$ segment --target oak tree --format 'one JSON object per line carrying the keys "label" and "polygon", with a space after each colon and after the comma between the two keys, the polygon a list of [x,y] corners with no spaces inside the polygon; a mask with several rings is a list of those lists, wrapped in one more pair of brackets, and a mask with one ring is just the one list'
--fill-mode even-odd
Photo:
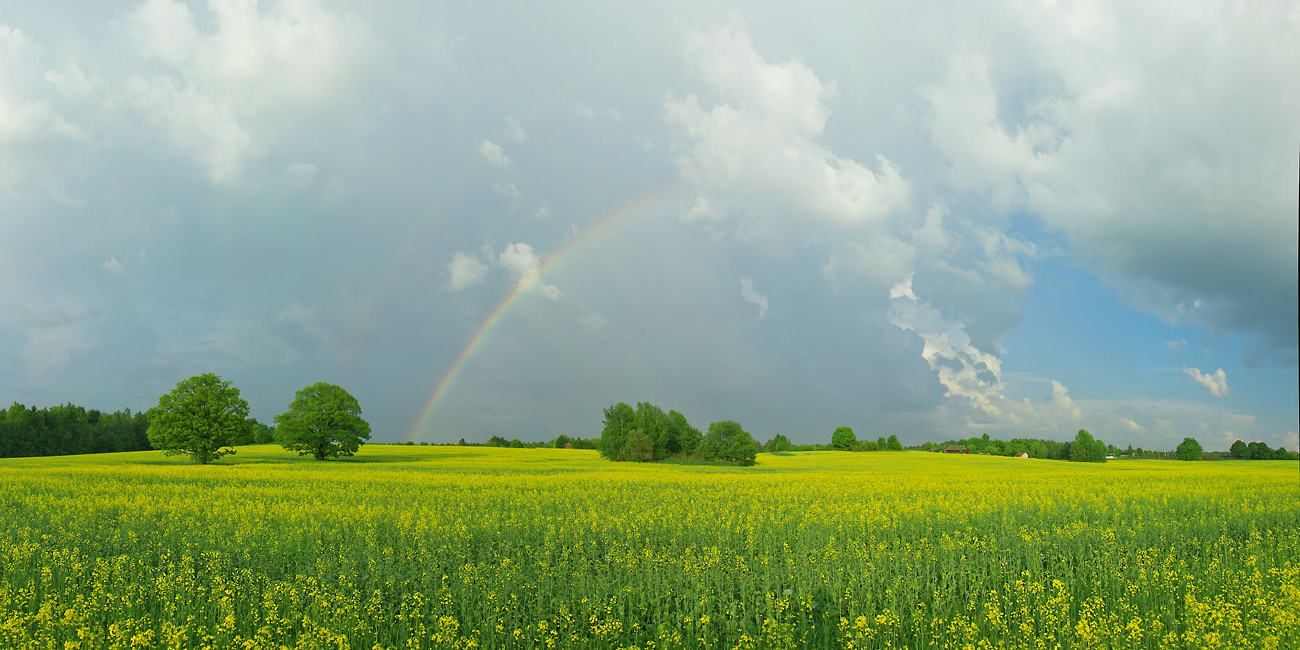
{"label": "oak tree", "polygon": [[370,438],[370,425],[361,417],[362,411],[356,399],[342,387],[324,382],[318,382],[298,391],[287,412],[276,416],[275,439],[286,449],[304,455],[310,454],[317,460],[354,455],[362,444]]}
{"label": "oak tree", "polygon": [[187,454],[203,465],[235,452],[228,448],[247,425],[248,403],[239,396],[239,390],[213,373],[206,373],[183,380],[170,392],[161,396],[158,405],[149,411],[147,431],[148,442],[153,448],[163,450],[168,455]]}

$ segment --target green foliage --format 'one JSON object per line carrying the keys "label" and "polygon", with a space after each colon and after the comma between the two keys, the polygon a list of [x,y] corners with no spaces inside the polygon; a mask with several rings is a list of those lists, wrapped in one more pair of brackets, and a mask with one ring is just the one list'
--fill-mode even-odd
{"label": "green foliage", "polygon": [[602,456],[610,460],[622,460],[621,456],[627,436],[631,431],[635,417],[635,412],[628,404],[620,402],[604,410],[605,412],[604,427],[601,434],[599,449]]}
{"label": "green foliage", "polygon": [[793,446],[785,435],[781,434],[776,434],[776,436],[765,443],[764,447],[764,451],[771,453],[790,451]]}
{"label": "green foliage", "polygon": [[859,444],[857,439],[852,429],[847,426],[839,426],[833,433],[831,441],[831,445],[835,450],[850,451],[858,448]]}
{"label": "green foliage", "polygon": [[274,442],[274,427],[262,423],[255,418],[249,417],[246,422],[246,425],[235,437],[231,444],[235,445],[264,444]]}
{"label": "green foliage", "polygon": [[1246,443],[1240,440],[1236,440],[1230,447],[1230,455],[1235,459],[1242,459],[1249,458],[1250,451]]}
{"label": "green foliage", "polygon": [[1049,453],[1048,458],[1055,460],[1071,460],[1072,456],[1072,443],[1067,442],[1056,445]]}
{"label": "green foliage", "polygon": [[1273,450],[1266,443],[1255,441],[1248,444],[1246,452],[1242,457],[1243,459],[1258,460],[1294,460],[1298,456],[1288,451],[1283,447]]}
{"label": "green foliage", "polygon": [[508,447],[510,441],[499,435],[492,435],[484,446],[490,447]]}
{"label": "green foliage", "polygon": [[[669,447],[673,437],[670,417],[655,405],[645,402],[638,402],[633,420],[633,430],[639,431],[650,440],[650,452],[648,460],[661,460],[669,455]],[[637,440],[635,445],[636,453],[627,457],[628,460],[637,460],[643,462],[641,453],[642,441]],[[627,450],[631,450],[632,446],[627,446]]]}
{"label": "green foliage", "polygon": [[655,459],[655,445],[651,435],[641,428],[636,428],[628,432],[624,440],[623,448],[620,453],[620,460],[638,462],[649,462]]}
{"label": "green foliage", "polygon": [[752,436],[734,421],[720,421],[711,424],[699,447],[700,455],[707,460],[721,460],[747,466],[754,464],[756,456],[756,446]]}
{"label": "green foliage", "polygon": [[1194,439],[1186,436],[1183,441],[1177,446],[1175,456],[1178,460],[1187,461],[1197,461],[1202,459],[1203,447]]}
{"label": "green foliage", "polygon": [[150,410],[147,433],[150,444],[168,455],[187,454],[201,464],[207,464],[227,454],[236,453],[230,447],[234,438],[245,426],[249,408],[247,402],[239,397],[239,390],[210,372],[183,380],[170,392],[160,397],[158,406]]}
{"label": "green foliage", "polygon": [[883,451],[888,449],[888,442],[884,436],[880,436],[875,442],[875,449]]}
{"label": "green foliage", "polygon": [[1083,462],[1104,463],[1107,449],[1104,442],[1097,440],[1086,430],[1080,429],[1070,446],[1069,455],[1069,460],[1075,462]]}
{"label": "green foliage", "polygon": [[[605,458],[617,461],[656,461],[692,452],[699,446],[702,435],[700,431],[691,425],[681,413],[674,411],[665,412],[655,405],[644,402],[638,403],[635,410],[626,403],[620,402],[606,409],[603,430],[597,447]],[[649,440],[649,451],[647,456],[645,440]],[[575,441],[574,448],[584,448]],[[635,440],[631,439],[633,432],[637,432]]]}
{"label": "green foliage", "polygon": [[571,445],[572,439],[563,433],[553,440],[550,446],[554,448],[561,449],[565,448],[565,445]]}
{"label": "green foliage", "polygon": [[891,434],[888,438],[887,442],[888,450],[893,451],[902,451],[903,447],[901,443],[896,436]]}
{"label": "green foliage", "polygon": [[365,441],[370,439],[371,427],[361,416],[362,412],[356,399],[342,387],[324,382],[317,382],[298,391],[286,412],[276,416],[276,439],[286,450],[295,451],[302,455],[310,455],[317,460],[354,455]]}
{"label": "green foliage", "polygon": [[670,434],[668,448],[668,455],[689,454],[698,447],[703,437],[702,432],[697,428],[691,426],[683,414],[674,410],[668,412]]}

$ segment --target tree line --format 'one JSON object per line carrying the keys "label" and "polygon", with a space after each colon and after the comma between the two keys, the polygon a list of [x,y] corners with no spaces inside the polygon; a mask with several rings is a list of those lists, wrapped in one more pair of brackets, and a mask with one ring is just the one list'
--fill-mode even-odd
{"label": "tree line", "polygon": [[6,410],[0,410],[0,458],[13,457],[50,456],[146,450],[151,449],[146,433],[150,421],[144,412],[131,413],[130,409],[109,413],[72,404],[44,408],[30,407],[15,402]]}
{"label": "tree line", "polygon": [[214,374],[208,373],[181,380],[173,390],[161,396],[156,407],[132,414],[130,410],[106,414],[70,404],[37,410],[15,402],[8,410],[0,410],[0,457],[46,456],[162,449],[167,455],[185,454],[203,465],[235,452],[234,446],[277,442],[286,449],[321,460],[354,455],[370,436],[370,426],[362,417],[358,401],[343,388],[320,381],[298,391],[286,411],[275,417],[275,426],[264,424],[249,416],[249,407],[237,388]]}
{"label": "tree line", "polygon": [[[15,402],[8,409],[0,410],[0,458],[53,456],[154,450],[148,435],[150,411],[133,412],[129,409],[108,413],[72,404],[42,408],[30,407]],[[274,427],[250,417],[230,436],[230,445],[235,446],[274,442]]]}
{"label": "tree line", "polygon": [[1282,460],[1297,460],[1300,456],[1281,447],[1275,450],[1262,442],[1245,443],[1239,440],[1233,443],[1228,453],[1205,451],[1200,443],[1192,437],[1187,437],[1172,451],[1147,450],[1129,445],[1124,449],[1096,440],[1088,431],[1080,429],[1073,442],[1060,442],[1044,439],[1028,439],[1018,438],[1007,441],[991,438],[986,432],[981,436],[949,441],[936,445],[928,442],[918,448],[923,450],[944,449],[950,446],[965,446],[971,453],[1006,456],[1013,456],[1022,452],[1033,458],[1039,458],[1080,462],[1105,462],[1108,458],[1125,459],[1172,459],[1188,461],[1229,459]]}

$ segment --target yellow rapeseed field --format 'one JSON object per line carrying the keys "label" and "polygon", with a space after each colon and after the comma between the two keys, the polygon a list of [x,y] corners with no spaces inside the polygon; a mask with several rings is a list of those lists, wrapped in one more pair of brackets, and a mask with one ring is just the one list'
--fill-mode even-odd
{"label": "yellow rapeseed field", "polygon": [[199,466],[154,452],[0,461],[0,648],[798,648],[1300,648],[1300,469],[1295,462],[1113,461],[1103,465],[913,452],[761,454],[754,468],[616,464],[600,460],[593,451],[369,446],[351,460],[315,463],[269,447],[248,447],[217,465]]}

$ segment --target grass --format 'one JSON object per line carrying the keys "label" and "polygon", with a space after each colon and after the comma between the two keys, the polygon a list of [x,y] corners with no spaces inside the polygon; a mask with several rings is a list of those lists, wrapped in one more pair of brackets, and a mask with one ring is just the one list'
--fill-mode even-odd
{"label": "grass", "polygon": [[153,452],[0,461],[0,648],[327,648],[1014,647],[1300,647],[1300,512],[1296,463],[1127,461],[1097,465],[917,452],[760,454],[756,467],[608,463],[591,451],[370,445],[354,458],[320,463],[268,446],[247,447],[209,467]]}

